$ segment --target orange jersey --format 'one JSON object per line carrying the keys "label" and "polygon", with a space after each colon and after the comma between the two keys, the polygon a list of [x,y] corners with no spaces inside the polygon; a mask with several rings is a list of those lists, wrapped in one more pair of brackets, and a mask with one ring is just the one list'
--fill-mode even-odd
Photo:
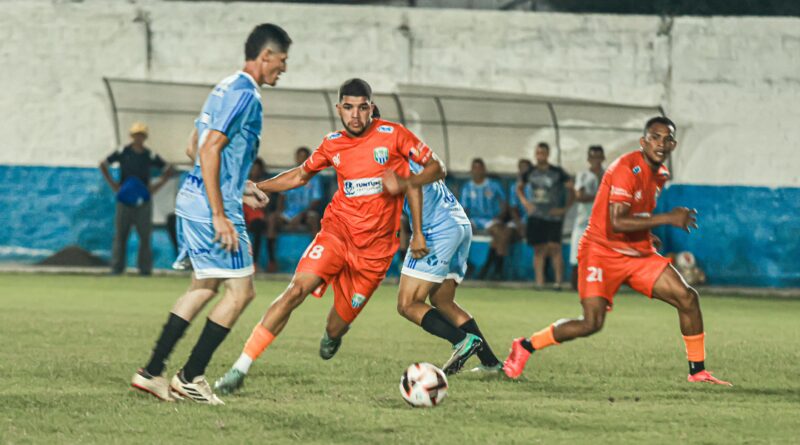
{"label": "orange jersey", "polygon": [[334,132],[325,137],[320,145],[303,164],[303,169],[310,174],[331,166],[336,170],[338,188],[331,202],[327,207],[321,225],[349,237],[349,241],[358,249],[361,256],[367,258],[383,258],[394,254],[399,245],[398,234],[404,195],[393,196],[383,191],[382,176],[387,169],[393,170],[400,176],[409,177],[409,159],[421,165],[426,164],[433,155],[432,151],[412,133],[400,124],[374,118],[369,128],[360,137],[351,137],[344,131]]}
{"label": "orange jersey", "polygon": [[657,197],[670,175],[668,169],[662,165],[655,173],[647,164],[641,151],[634,151],[622,156],[610,165],[604,174],[594,202],[588,227],[584,235],[584,240],[597,243],[628,256],[645,256],[655,253],[650,230],[624,233],[616,233],[612,230],[609,211],[610,204],[615,202],[624,203],[630,206],[629,216],[650,217],[656,206]]}

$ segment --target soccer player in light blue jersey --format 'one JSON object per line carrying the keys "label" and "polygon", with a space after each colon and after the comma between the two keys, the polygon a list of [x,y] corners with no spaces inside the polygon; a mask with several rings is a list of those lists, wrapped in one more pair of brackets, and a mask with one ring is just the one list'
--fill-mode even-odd
{"label": "soccer player in light blue jersey", "polygon": [[[260,91],[261,84],[275,86],[281,73],[286,72],[286,62],[291,39],[283,29],[273,24],[260,24],[250,33],[245,44],[245,64],[242,70],[224,79],[211,91],[195,124],[187,153],[196,163],[181,188],[176,201],[177,227],[182,246],[179,258],[189,256],[194,270],[190,287],[173,307],[152,352],[149,363],[134,374],[131,385],[166,401],[187,398],[196,402],[217,405],[224,403],[213,393],[203,374],[215,350],[222,342],[243,310],[254,297],[252,254],[243,216],[243,195],[250,206],[262,207],[267,204],[268,198],[246,179],[258,151],[263,118]],[[168,383],[164,375],[166,360],[192,320],[216,294],[221,284],[225,286],[224,296],[210,311],[204,328],[186,363]]]}
{"label": "soccer player in light blue jersey", "polygon": [[[421,187],[409,190],[404,210],[410,217],[413,234],[401,273],[398,296],[398,312],[430,333],[448,341],[453,345],[453,354],[443,366],[445,374],[457,374],[471,356],[477,353],[482,365],[474,369],[480,371],[498,372],[503,367],[492,351],[472,316],[454,301],[456,288],[466,274],[469,251],[472,238],[472,227],[464,209],[442,180]],[[412,173],[417,174],[423,169],[412,161],[410,165]],[[408,205],[415,200],[422,200],[422,206]],[[422,209],[421,214],[414,214],[414,208]],[[429,296],[432,306],[425,303]]]}

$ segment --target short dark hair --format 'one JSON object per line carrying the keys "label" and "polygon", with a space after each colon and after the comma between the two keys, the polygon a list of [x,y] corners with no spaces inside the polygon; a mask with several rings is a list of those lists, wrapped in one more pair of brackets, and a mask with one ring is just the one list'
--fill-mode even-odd
{"label": "short dark hair", "polygon": [[652,118],[647,121],[644,128],[643,133],[646,137],[647,132],[653,125],[658,124],[662,124],[666,126],[671,127],[674,132],[677,128],[673,121],[668,118],[664,116],[657,116]]}
{"label": "short dark hair", "polygon": [[537,144],[537,148],[540,147],[544,148],[549,154],[550,150],[550,145],[545,142],[540,142]]}
{"label": "short dark hair", "polygon": [[471,162],[471,165],[478,163],[479,164],[485,168],[486,167],[485,163],[483,159],[479,157],[475,157],[477,158],[473,158]]}
{"label": "short dark hair", "polygon": [[357,78],[353,78],[345,81],[340,87],[338,93],[338,99],[340,103],[344,96],[366,97],[368,101],[372,102],[372,90],[369,84],[362,79]]}
{"label": "short dark hair", "polygon": [[604,154],[604,148],[601,146],[603,145],[590,145],[587,152],[589,154],[594,151]]}
{"label": "short dark hair", "polygon": [[255,60],[266,46],[270,46],[275,50],[281,52],[287,52],[292,41],[288,34],[280,26],[269,23],[264,23],[255,27],[249,35],[245,44],[245,60]]}
{"label": "short dark hair", "polygon": [[261,169],[266,170],[266,165],[264,161],[261,157],[258,157],[254,160],[253,165],[254,166],[258,165]]}
{"label": "short dark hair", "polygon": [[305,146],[300,146],[302,147],[298,147],[295,151],[295,155],[296,154],[300,152],[305,152],[307,156],[308,155],[312,154],[309,148]]}

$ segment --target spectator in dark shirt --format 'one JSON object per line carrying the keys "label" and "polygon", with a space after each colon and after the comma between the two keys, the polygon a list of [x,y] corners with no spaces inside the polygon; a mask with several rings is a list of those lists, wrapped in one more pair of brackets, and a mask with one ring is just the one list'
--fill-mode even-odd
{"label": "spectator in dark shirt", "polygon": [[[275,211],[276,204],[274,197],[270,196],[270,202],[266,207],[257,209],[251,207],[246,204],[243,205],[244,216],[248,231],[251,235],[253,240],[252,246],[253,252],[253,264],[258,267],[261,248],[261,240],[266,236],[268,215]],[[248,179],[256,183],[268,179],[265,162],[260,157],[255,159],[250,171]],[[266,238],[266,244],[267,252],[271,262],[273,262],[275,257],[275,239]]]}
{"label": "spectator in dark shirt", "polygon": [[548,144],[540,141],[535,150],[535,166],[517,186],[517,197],[528,212],[527,231],[528,243],[534,247],[534,265],[536,285],[541,288],[545,282],[545,261],[550,257],[555,274],[555,289],[561,289],[564,273],[564,262],[561,246],[563,219],[574,199],[570,176],[560,167],[548,163],[550,148]]}
{"label": "spectator in dark shirt", "polygon": [[[151,198],[166,182],[175,171],[159,156],[143,145],[148,135],[148,129],[145,124],[137,122],[130,129],[131,142],[120,150],[116,150],[100,163],[100,169],[105,179],[117,196],[115,220],[115,232],[112,253],[112,273],[119,274],[124,272],[127,261],[126,248],[131,226],[135,226],[139,239],[138,267],[140,275],[150,275],[152,271],[152,256],[151,241],[153,208]],[[109,165],[119,163],[120,173],[120,182],[114,180],[109,171]],[[156,182],[151,184],[151,169],[156,169],[162,173]]]}

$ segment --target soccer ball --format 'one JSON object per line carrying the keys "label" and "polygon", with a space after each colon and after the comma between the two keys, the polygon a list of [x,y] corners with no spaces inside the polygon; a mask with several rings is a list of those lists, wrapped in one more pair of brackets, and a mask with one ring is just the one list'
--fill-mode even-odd
{"label": "soccer ball", "polygon": [[412,406],[417,407],[432,407],[441,403],[447,395],[448,383],[443,371],[429,363],[414,363],[408,367],[402,375],[399,387],[403,399]]}

